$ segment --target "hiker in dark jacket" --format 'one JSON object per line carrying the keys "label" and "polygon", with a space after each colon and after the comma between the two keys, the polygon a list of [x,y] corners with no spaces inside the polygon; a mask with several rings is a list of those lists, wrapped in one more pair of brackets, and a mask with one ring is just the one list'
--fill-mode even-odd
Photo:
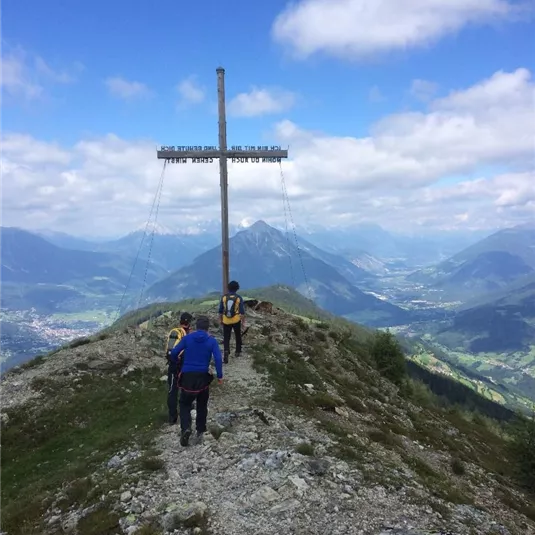
{"label": "hiker in dark jacket", "polygon": [[178,400],[178,387],[177,383],[181,365],[182,358],[182,354],[178,356],[177,361],[171,361],[170,354],[173,348],[176,347],[181,339],[190,333],[191,323],[193,316],[187,312],[183,312],[180,317],[180,326],[171,330],[168,336],[167,343],[167,353],[166,353],[168,364],[168,394],[167,398],[168,414],[169,423],[172,425],[176,424],[178,419],[178,412],[177,408]]}
{"label": "hiker in dark jacket", "polygon": [[192,404],[196,399],[196,406],[197,414],[196,419],[197,443],[201,443],[203,434],[206,430],[206,424],[208,411],[209,387],[214,377],[209,371],[209,366],[213,356],[219,384],[223,383],[223,370],[221,352],[216,339],[207,332],[209,328],[209,318],[202,316],[197,319],[196,326],[197,330],[184,337],[172,350],[170,356],[171,360],[175,361],[183,350],[182,366],[178,384],[180,391],[180,397],[179,401],[180,413],[181,437],[180,442],[182,446],[187,446],[191,435],[191,414]]}

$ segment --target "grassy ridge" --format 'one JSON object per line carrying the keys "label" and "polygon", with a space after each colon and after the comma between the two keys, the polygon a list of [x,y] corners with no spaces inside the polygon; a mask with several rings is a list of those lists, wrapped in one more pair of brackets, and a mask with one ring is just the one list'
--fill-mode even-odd
{"label": "grassy ridge", "polygon": [[[102,495],[117,492],[125,477],[106,477],[106,483],[93,475],[117,450],[134,447],[145,451],[138,468],[126,476],[134,478],[159,467],[158,460],[151,451],[149,443],[165,418],[165,396],[158,369],[132,372],[122,377],[123,364],[118,363],[117,368],[101,375],[79,368],[80,380],[68,375],[65,383],[58,384],[61,378],[38,378],[33,386],[42,391],[51,403],[46,408],[38,400],[7,412],[8,424],[2,424],[2,529],[13,535],[26,535],[43,532],[33,528],[41,522],[43,512],[54,503],[50,497],[59,488],[63,488],[61,501],[53,505],[66,512],[71,506],[84,507],[97,503]],[[369,347],[374,335],[369,330],[339,319],[308,321],[295,317],[282,323],[281,334],[299,340],[311,358],[307,364],[296,350],[280,351],[269,343],[256,346],[253,352],[255,365],[268,373],[275,387],[276,401],[315,410],[326,430],[340,438],[335,454],[345,459],[366,458],[362,443],[348,436],[352,431],[333,421],[330,415],[340,402],[324,385],[333,385],[347,406],[358,412],[371,415],[382,423],[368,430],[370,440],[379,445],[397,450],[426,486],[432,487],[439,497],[458,503],[471,503],[473,496],[444,481],[441,474],[418,458],[405,454],[398,435],[403,434],[438,449],[446,447],[463,462],[481,464],[501,477],[509,470],[511,460],[502,460],[505,442],[500,425],[478,415],[464,413],[452,406],[446,407],[420,382],[409,380],[400,395],[393,395],[372,368],[380,368]],[[92,516],[77,525],[79,535],[115,533],[119,518],[105,502]],[[216,296],[185,305],[188,310],[196,307],[203,311],[217,303]],[[516,501],[504,479],[502,494],[519,510],[527,510],[525,503]],[[449,435],[442,430],[442,421],[447,421],[458,428],[468,440]],[[416,408],[409,415],[412,425],[405,427],[399,417],[409,402]],[[141,318],[135,312],[116,328],[132,325]],[[302,384],[314,384],[315,393],[304,392]],[[267,324],[260,333],[264,336],[272,336]],[[98,337],[105,338],[113,333],[101,333]],[[176,304],[176,310],[182,310],[183,304]],[[75,342],[72,347],[89,341]],[[306,312],[302,307],[293,311]]]}
{"label": "grassy ridge", "polygon": [[[278,285],[273,287],[254,289],[240,292],[244,299],[257,299],[271,302],[277,307],[289,313],[319,320],[336,318],[335,316],[322,310],[312,301],[306,298],[292,288],[286,286]],[[111,330],[138,325],[150,319],[154,319],[160,315],[167,312],[171,313],[185,310],[192,313],[202,313],[217,310],[220,294],[214,293],[201,298],[186,299],[178,302],[171,302],[154,303],[127,313],[110,326]]]}
{"label": "grassy ridge", "polygon": [[[50,378],[35,378],[33,387],[38,387],[53,404],[45,406],[31,401],[25,406],[4,410],[9,419],[7,425],[2,424],[2,529],[12,535],[41,533],[33,530],[52,501],[50,496],[63,486],[64,499],[56,506],[66,512],[72,505],[87,506],[98,502],[101,495],[117,488],[123,481],[110,479],[105,488],[99,487],[91,477],[117,450],[126,445],[147,447],[156,430],[165,420],[165,398],[159,380],[161,373],[158,369],[135,371],[122,377],[117,368],[104,376],[89,373],[82,375],[81,380],[67,387]],[[79,531],[80,535],[93,531]]]}
{"label": "grassy ridge", "polygon": [[[374,356],[374,345],[370,340],[351,336],[337,330],[335,325],[313,326],[296,322],[297,331],[302,331],[302,340],[292,349],[280,350],[270,341],[254,346],[253,361],[256,368],[267,373],[274,388],[273,401],[285,405],[296,406],[310,414],[311,419],[320,421],[326,432],[336,437],[337,443],[331,452],[347,461],[357,461],[360,467],[369,466],[371,452],[383,447],[393,452],[415,473],[417,478],[437,499],[456,504],[474,504],[476,497],[469,486],[458,479],[466,473],[465,464],[472,463],[487,470],[497,482],[497,496],[505,504],[535,520],[535,508],[515,494],[515,478],[529,490],[533,488],[531,479],[535,476],[535,452],[529,444],[535,444],[535,428],[523,419],[520,434],[508,423],[497,421],[463,407],[461,400],[457,404],[448,402],[447,398],[434,395],[422,382],[405,377],[397,394],[383,383],[373,369],[382,370],[376,356],[388,357],[382,352]],[[403,436],[451,455],[450,473],[444,473],[407,449]],[[356,414],[366,415],[367,440],[349,424],[347,418],[335,418],[333,414],[340,407],[351,408]],[[389,487],[401,484],[388,470],[388,461],[365,474],[371,482]],[[432,500],[427,504],[445,516],[449,514],[443,503]],[[476,474],[468,476],[471,484],[480,485],[485,483]],[[304,360],[302,351],[305,347],[309,360]],[[302,384],[311,384],[313,389],[303,389]],[[511,441],[519,450],[510,447]],[[496,409],[507,410],[495,404]]]}

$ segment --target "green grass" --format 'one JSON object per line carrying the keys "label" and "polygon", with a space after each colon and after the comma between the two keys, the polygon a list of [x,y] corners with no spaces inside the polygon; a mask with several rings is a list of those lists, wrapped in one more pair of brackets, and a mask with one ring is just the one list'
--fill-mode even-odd
{"label": "green grass", "polygon": [[[321,309],[312,301],[306,298],[294,289],[283,285],[276,285],[271,287],[242,290],[241,294],[244,299],[254,299],[268,301],[290,314],[301,317],[305,323],[315,322],[335,318],[331,314]],[[164,312],[176,314],[186,310],[192,313],[203,313],[216,310],[219,300],[219,294],[214,293],[200,298],[187,299],[177,302],[171,302],[155,303],[133,311],[127,312],[107,329],[112,331],[129,326],[134,326],[155,319]]]}
{"label": "green grass", "polygon": [[453,458],[451,462],[451,466],[452,472],[456,475],[461,476],[465,475],[466,471],[464,463],[459,459],[457,458]]}
{"label": "green grass", "polygon": [[420,479],[432,492],[436,496],[454,504],[473,504],[473,498],[454,485],[445,475],[435,469],[426,462],[418,457],[413,457],[405,455],[405,459],[410,468],[417,474]]}
{"label": "green grass", "polygon": [[[70,385],[53,388],[52,379],[45,381],[50,394],[58,396],[52,408],[33,404],[6,411],[10,418],[8,425],[2,427],[2,529],[13,535],[23,534],[31,527],[38,525],[45,508],[44,501],[63,485],[72,485],[72,490],[62,507],[66,508],[74,502],[81,504],[91,499],[91,485],[82,480],[89,477],[120,448],[137,441],[140,447],[147,447],[156,430],[165,420],[165,393],[159,380],[161,373],[157,368],[143,371],[136,371],[124,377],[109,374],[103,377],[85,374],[79,388],[68,389]],[[140,466],[147,471],[161,469],[161,461],[150,454],[141,459]]]}
{"label": "green grass", "polygon": [[314,454],[314,448],[312,444],[303,442],[303,443],[298,444],[295,449],[296,452],[302,455],[309,456],[313,456]]}
{"label": "green grass", "polygon": [[276,401],[306,407],[309,396],[304,390],[302,385],[310,383],[319,389],[322,389],[321,378],[310,369],[299,355],[290,349],[284,356],[276,353],[274,347],[269,344],[253,346],[250,351],[253,359],[253,367],[260,372],[267,372],[274,388],[274,392],[273,399]]}
{"label": "green grass", "polygon": [[[314,329],[312,333],[295,319],[292,324],[298,339],[297,346],[307,343],[308,362],[294,350],[281,351],[271,344],[256,345],[252,352],[254,366],[259,371],[267,373],[274,390],[274,401],[299,407],[320,422],[319,426],[336,440],[331,454],[347,461],[364,461],[376,448],[375,443],[401,456],[404,462],[413,469],[421,483],[437,498],[455,504],[473,504],[473,498],[466,489],[456,484],[457,478],[465,476],[467,463],[478,464],[489,472],[511,484],[513,474],[510,459],[506,458],[506,443],[503,426],[491,419],[453,406],[435,395],[420,381],[405,379],[398,394],[390,393],[381,384],[371,358],[367,352],[367,338],[360,338],[350,331],[340,330],[340,338],[328,341],[337,347],[324,351],[325,342],[316,340],[313,332],[329,333],[329,328]],[[402,435],[453,456],[450,466],[436,469],[422,459],[407,454],[402,441]],[[348,408],[373,417],[367,435],[371,442],[367,444],[353,436],[354,428],[350,421],[332,412],[345,402]],[[424,410],[410,411],[404,416],[407,399]],[[307,382],[314,386],[313,393],[302,387]],[[412,425],[404,423],[408,415]],[[449,433],[451,428],[458,429],[457,433]],[[371,474],[377,479],[384,476]]]}
{"label": "green grass", "polygon": [[112,318],[113,314],[105,310],[93,309],[95,310],[88,310],[76,312],[72,312],[56,313],[49,316],[51,320],[70,322],[82,321],[87,322],[108,323]]}
{"label": "green grass", "polygon": [[21,365],[20,368],[24,370],[30,369],[36,367],[40,365],[44,362],[45,358],[45,355],[40,355],[35,357],[31,360]]}
{"label": "green grass", "polygon": [[[529,358],[523,351],[516,354],[505,353],[501,354],[488,353],[476,355],[463,350],[455,350],[444,346],[437,342],[431,334],[424,338],[428,338],[432,345],[424,346],[422,342],[415,341],[406,348],[410,350],[409,358],[436,373],[445,373],[486,398],[515,410],[529,411],[535,407],[535,399],[529,399],[529,394],[510,387],[517,384],[520,370],[535,377],[535,367],[523,362],[529,362]],[[461,367],[487,377],[493,378],[497,385],[486,381],[482,387],[481,382],[466,374]]]}
{"label": "green grass", "polygon": [[120,528],[119,520],[120,518],[118,514],[112,511],[106,506],[101,506],[87,515],[81,518],[77,525],[77,530],[80,535],[113,535],[117,533]]}
{"label": "green grass", "polygon": [[381,444],[388,448],[392,448],[401,447],[402,445],[400,438],[394,433],[390,429],[386,428],[387,429],[376,429],[368,432],[368,436],[371,441]]}

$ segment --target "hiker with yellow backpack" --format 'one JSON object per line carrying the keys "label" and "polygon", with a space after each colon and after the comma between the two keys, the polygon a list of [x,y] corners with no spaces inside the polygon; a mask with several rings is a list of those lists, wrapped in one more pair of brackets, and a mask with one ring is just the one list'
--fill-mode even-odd
{"label": "hiker with yellow backpack", "polygon": [[183,312],[180,317],[180,326],[172,329],[168,334],[166,350],[166,354],[168,365],[168,391],[167,402],[169,414],[169,423],[172,425],[176,424],[178,419],[178,377],[181,369],[182,363],[183,352],[180,353],[177,360],[172,360],[170,357],[172,349],[180,342],[183,337],[189,334],[193,317],[189,312]]}
{"label": "hiker with yellow backpack", "polygon": [[233,330],[235,335],[236,351],[235,356],[238,357],[241,355],[242,347],[242,327],[245,328],[245,311],[243,298],[237,293],[240,287],[238,281],[232,281],[228,283],[228,292],[221,297],[219,308],[220,321],[223,326],[223,336],[224,356],[223,363],[228,363],[230,351],[230,339]]}

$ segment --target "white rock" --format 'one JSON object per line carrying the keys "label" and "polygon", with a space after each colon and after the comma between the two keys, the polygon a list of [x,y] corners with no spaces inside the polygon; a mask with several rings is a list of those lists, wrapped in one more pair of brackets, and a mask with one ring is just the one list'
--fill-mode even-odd
{"label": "white rock", "polygon": [[9,415],[3,412],[0,415],[1,422],[5,425],[9,422]]}
{"label": "white rock", "polygon": [[298,476],[293,475],[295,476],[289,476],[288,480],[299,490],[302,491],[306,490],[309,486],[306,481]]}
{"label": "white rock", "polygon": [[51,525],[58,523],[61,519],[59,516],[53,516],[49,519],[48,524]]}
{"label": "white rock", "polygon": [[132,498],[132,494],[130,491],[126,491],[122,493],[120,497],[121,502],[126,502],[131,500]]}
{"label": "white rock", "polygon": [[283,502],[271,508],[270,512],[273,514],[281,513],[289,511],[300,507],[300,502],[296,499],[291,499]]}
{"label": "white rock", "polygon": [[341,416],[345,418],[349,418],[350,414],[349,413],[345,408],[341,407],[335,407],[335,412]]}
{"label": "white rock", "polygon": [[277,500],[280,497],[278,493],[269,486],[263,486],[251,495],[251,500],[255,503],[265,503]]}

